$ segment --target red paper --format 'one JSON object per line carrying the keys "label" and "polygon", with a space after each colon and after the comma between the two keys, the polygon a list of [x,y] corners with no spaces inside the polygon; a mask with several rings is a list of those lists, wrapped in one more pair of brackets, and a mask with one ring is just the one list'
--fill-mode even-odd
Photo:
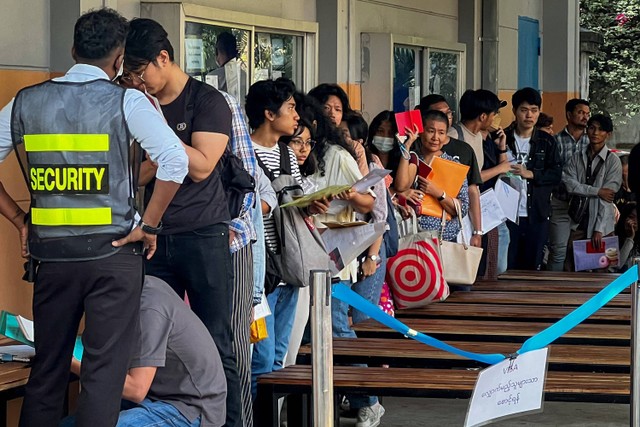
{"label": "red paper", "polygon": [[424,178],[428,178],[432,171],[432,168],[422,160],[419,160],[418,167],[418,175]]}
{"label": "red paper", "polygon": [[405,136],[406,134],[405,128],[414,129],[414,125],[416,125],[418,129],[418,133],[422,133],[424,131],[421,114],[419,110],[413,110],[408,112],[396,113],[395,115],[398,131],[399,136]]}
{"label": "red paper", "polygon": [[605,242],[601,241],[601,247],[598,249],[594,248],[594,247],[591,241],[586,242],[586,252],[587,254],[596,253],[604,253],[605,251]]}

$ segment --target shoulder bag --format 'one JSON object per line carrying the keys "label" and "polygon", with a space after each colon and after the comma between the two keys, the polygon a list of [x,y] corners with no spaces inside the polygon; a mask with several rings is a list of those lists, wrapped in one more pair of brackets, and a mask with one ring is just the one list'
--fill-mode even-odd
{"label": "shoulder bag", "polygon": [[[443,208],[441,224],[441,232],[439,237],[440,245],[440,253],[444,271],[445,280],[450,284],[471,285],[475,282],[483,250],[465,243],[459,243],[444,241],[442,239],[446,224],[446,212]],[[453,198],[457,213],[457,217],[450,220],[453,221],[458,220],[463,230],[463,224],[460,204],[458,200]]]}

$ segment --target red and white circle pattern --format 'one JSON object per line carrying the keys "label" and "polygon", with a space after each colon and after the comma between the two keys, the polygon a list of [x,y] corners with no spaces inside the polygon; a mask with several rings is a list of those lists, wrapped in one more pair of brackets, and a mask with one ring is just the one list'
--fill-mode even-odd
{"label": "red and white circle pattern", "polygon": [[396,256],[389,260],[387,268],[388,280],[391,285],[395,302],[398,308],[406,308],[424,306],[430,302],[444,300],[449,294],[448,286],[444,278],[442,265],[437,248],[438,247],[437,238],[432,241],[421,241],[415,242],[408,247],[399,251]]}

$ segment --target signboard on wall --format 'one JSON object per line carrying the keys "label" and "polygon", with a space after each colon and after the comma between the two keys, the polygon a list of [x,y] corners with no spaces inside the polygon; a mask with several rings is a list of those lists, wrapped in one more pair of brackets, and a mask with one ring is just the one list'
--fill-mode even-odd
{"label": "signboard on wall", "polygon": [[204,59],[203,42],[201,38],[191,37],[187,37],[185,40],[185,51],[186,73],[198,73],[204,71]]}

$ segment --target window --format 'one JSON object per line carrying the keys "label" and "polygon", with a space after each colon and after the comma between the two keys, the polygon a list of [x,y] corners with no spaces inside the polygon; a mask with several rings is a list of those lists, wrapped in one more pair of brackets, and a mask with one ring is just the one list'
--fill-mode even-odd
{"label": "window", "polygon": [[255,73],[254,71],[252,82],[267,79],[276,79],[280,77],[286,77],[292,80],[297,86],[301,87],[302,83],[302,60],[303,56],[302,47],[302,37],[292,35],[271,33],[257,32],[256,39],[254,56],[255,60]]}
{"label": "window", "polygon": [[445,97],[451,109],[455,110],[461,95],[458,90],[459,86],[459,69],[460,53],[429,49],[428,52],[428,93],[440,94]]}
{"label": "window", "polygon": [[[188,74],[217,88],[226,91],[238,99],[243,99],[252,83],[261,80],[283,77],[290,78],[298,87],[303,88],[303,53],[304,37],[300,35],[271,32],[256,31],[250,27],[245,28],[217,25],[187,21],[185,27],[185,70]],[[238,59],[228,58],[220,47],[235,37]]]}
{"label": "window", "polygon": [[393,107],[394,111],[405,111],[413,109],[419,102],[421,97],[431,94],[439,94],[445,97],[453,110],[457,106],[461,88],[461,52],[438,49],[427,47],[419,47],[394,44]]}
{"label": "window", "polygon": [[421,49],[409,46],[394,45],[394,66],[393,89],[393,111],[403,111],[412,110],[419,101],[421,96],[420,73],[421,53]]}
{"label": "window", "polygon": [[[251,32],[245,29],[212,25],[193,22],[186,22],[185,31],[185,72],[198,79],[212,85],[217,88],[226,91],[238,99],[242,99],[246,94],[248,86],[248,72]],[[239,59],[227,58],[222,49],[218,52],[218,42],[222,34],[230,40],[234,38]],[[230,60],[226,65],[218,62]]]}

